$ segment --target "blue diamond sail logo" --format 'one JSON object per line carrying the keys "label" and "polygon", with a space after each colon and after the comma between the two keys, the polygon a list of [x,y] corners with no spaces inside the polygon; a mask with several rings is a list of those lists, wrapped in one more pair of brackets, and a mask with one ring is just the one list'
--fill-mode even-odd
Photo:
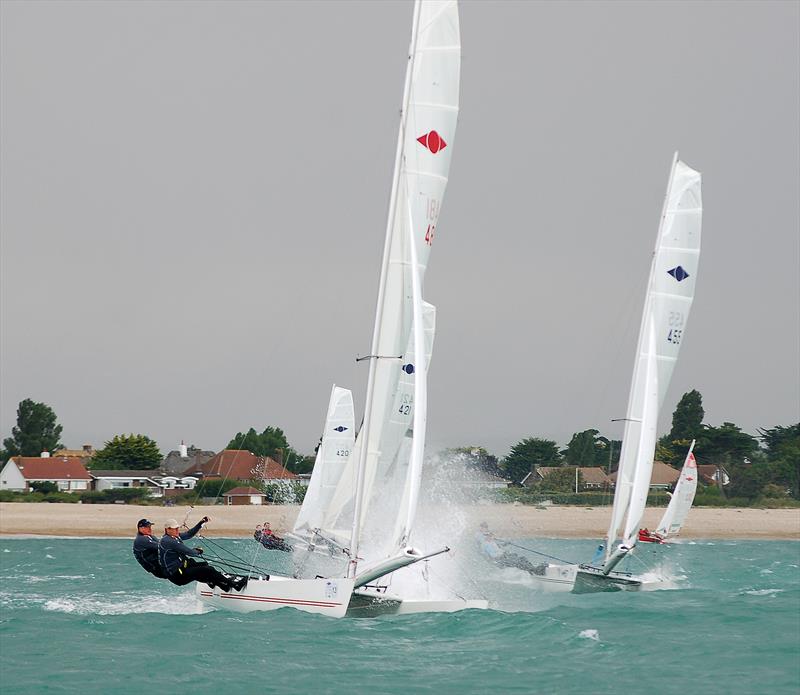
{"label": "blue diamond sail logo", "polygon": [[673,277],[679,282],[689,277],[688,272],[679,265],[674,268],[667,271]]}
{"label": "blue diamond sail logo", "polygon": [[413,374],[415,370],[413,365],[409,363],[410,364],[403,365],[401,368],[405,373],[410,374],[408,375]]}
{"label": "blue diamond sail logo", "polygon": [[341,425],[332,429],[334,429],[334,431],[341,433],[347,430],[348,428],[344,426]]}

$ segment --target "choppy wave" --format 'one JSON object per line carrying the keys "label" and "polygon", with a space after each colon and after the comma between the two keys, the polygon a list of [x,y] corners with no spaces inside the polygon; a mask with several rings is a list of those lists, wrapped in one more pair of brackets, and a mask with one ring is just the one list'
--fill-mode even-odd
{"label": "choppy wave", "polygon": [[96,594],[87,596],[75,597],[64,596],[50,599],[45,601],[43,606],[44,610],[81,615],[124,615],[150,613],[159,613],[173,615],[194,615],[208,612],[207,608],[192,594],[181,594],[177,597],[151,596],[127,596],[123,598],[117,598]]}

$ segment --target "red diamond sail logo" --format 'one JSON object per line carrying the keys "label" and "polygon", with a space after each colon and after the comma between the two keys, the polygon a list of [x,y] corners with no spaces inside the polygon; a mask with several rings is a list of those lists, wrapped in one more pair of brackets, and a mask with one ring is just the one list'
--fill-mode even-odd
{"label": "red diamond sail logo", "polygon": [[444,149],[447,145],[443,138],[435,130],[431,130],[430,132],[417,138],[418,142],[428,149],[431,153],[435,154]]}

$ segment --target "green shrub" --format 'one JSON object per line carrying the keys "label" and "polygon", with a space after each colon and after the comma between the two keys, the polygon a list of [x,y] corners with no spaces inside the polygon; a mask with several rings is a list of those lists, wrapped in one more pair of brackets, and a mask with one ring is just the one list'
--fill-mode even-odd
{"label": "green shrub", "polygon": [[118,501],[126,503],[139,503],[150,499],[149,493],[146,488],[116,488],[102,491],[88,491],[81,494],[80,498],[83,503],[92,504],[101,504],[114,503]]}
{"label": "green shrub", "polygon": [[38,481],[30,483],[30,487],[33,491],[38,492],[45,494],[52,493],[57,493],[59,490],[58,486],[56,483],[48,481]]}

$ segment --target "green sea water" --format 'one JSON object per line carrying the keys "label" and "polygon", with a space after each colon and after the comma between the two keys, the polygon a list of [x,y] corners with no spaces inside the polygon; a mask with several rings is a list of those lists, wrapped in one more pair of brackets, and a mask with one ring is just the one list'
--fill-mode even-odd
{"label": "green sea water", "polygon": [[[800,544],[789,542],[702,541],[646,550],[640,560],[658,567],[672,590],[583,595],[537,593],[521,570],[493,568],[480,558],[469,557],[465,592],[489,598],[491,610],[336,620],[285,609],[266,613],[238,614],[207,610],[196,601],[193,591],[153,579],[134,563],[127,540],[0,538],[0,689],[4,693],[435,693],[800,693]],[[524,544],[561,557],[589,560],[596,545],[588,541],[529,540]],[[228,540],[231,549],[249,542]]]}

